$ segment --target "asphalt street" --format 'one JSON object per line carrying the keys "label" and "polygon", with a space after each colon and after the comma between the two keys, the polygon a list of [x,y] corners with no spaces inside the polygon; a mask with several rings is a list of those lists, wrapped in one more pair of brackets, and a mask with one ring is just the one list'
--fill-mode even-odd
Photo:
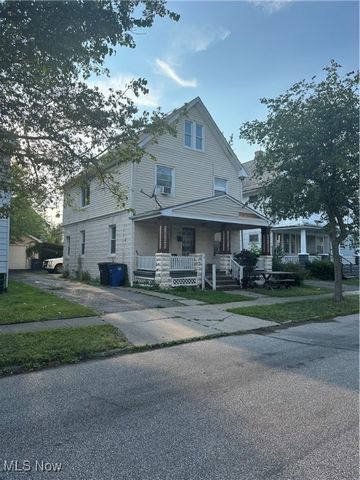
{"label": "asphalt street", "polygon": [[[249,479],[284,480],[350,480],[358,478],[358,320],[356,315],[330,322],[318,323],[278,330],[268,335],[248,335],[228,337],[31,373],[0,379],[0,475],[1,479],[157,480],[245,480]],[[40,473],[41,467],[61,461],[61,472]],[[28,469],[23,472],[14,472],[15,467]]]}

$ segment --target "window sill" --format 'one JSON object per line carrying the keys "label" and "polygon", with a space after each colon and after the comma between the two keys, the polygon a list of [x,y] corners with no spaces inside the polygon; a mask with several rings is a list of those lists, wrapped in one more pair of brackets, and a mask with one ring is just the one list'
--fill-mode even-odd
{"label": "window sill", "polygon": [[112,254],[108,254],[108,257],[111,258],[115,258],[116,257],[116,253]]}
{"label": "window sill", "polygon": [[184,145],[183,144],[184,148],[186,148],[188,150],[194,151],[196,152],[203,153],[206,151],[203,149],[198,149]]}

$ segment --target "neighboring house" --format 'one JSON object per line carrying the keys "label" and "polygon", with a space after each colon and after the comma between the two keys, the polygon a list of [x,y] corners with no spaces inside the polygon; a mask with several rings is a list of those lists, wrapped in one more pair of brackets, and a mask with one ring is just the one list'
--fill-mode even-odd
{"label": "neighboring house", "polygon": [[[10,243],[9,256],[9,270],[25,270],[31,268],[31,258],[27,254],[27,248],[41,242],[42,241],[32,235],[24,234],[22,238],[16,241]],[[38,255],[33,255],[32,258],[38,258]]]}
{"label": "neighboring house", "polygon": [[98,262],[117,262],[127,264],[130,282],[157,283],[164,287],[179,285],[197,285],[204,283],[205,269],[212,264],[217,264],[219,270],[230,272],[231,254],[240,250],[240,230],[261,228],[263,240],[263,253],[269,255],[269,221],[261,214],[242,203],[242,182],[246,174],[241,164],[199,97],[186,104],[186,118],[180,117],[180,110],[176,110],[167,116],[167,121],[177,126],[177,136],[166,134],[161,136],[157,144],[151,143],[151,136],[141,139],[141,146],[156,157],[157,162],[145,155],[140,164],[128,163],[113,167],[113,175],[121,181],[128,194],[127,209],[118,210],[115,198],[94,179],[88,185],[81,188],[68,186],[68,193],[73,199],[72,205],[64,205],[64,269],[72,275],[77,275],[82,271],[87,271],[94,277],[99,277]]}
{"label": "neighboring house", "polygon": [[[271,226],[271,252],[279,245],[285,255],[284,261],[294,263],[310,261],[316,259],[327,258],[331,257],[332,252],[330,239],[328,235],[324,230],[324,226],[319,215],[313,215],[309,218],[300,218],[296,220],[284,220]],[[261,152],[256,152],[254,160],[244,163],[243,166],[246,170],[249,176],[244,180],[243,189],[243,199],[246,204],[253,207],[258,199],[260,191],[259,181],[254,176],[254,172],[257,155]],[[349,239],[340,246],[340,253],[343,257],[345,263],[355,263],[356,254]],[[252,244],[260,245],[260,230],[249,230],[244,233],[243,243],[244,248],[248,248]]]}

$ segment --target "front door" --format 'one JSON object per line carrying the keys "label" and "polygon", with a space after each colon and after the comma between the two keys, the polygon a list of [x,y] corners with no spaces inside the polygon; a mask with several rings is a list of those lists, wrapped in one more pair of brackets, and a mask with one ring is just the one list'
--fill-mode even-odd
{"label": "front door", "polygon": [[183,228],[182,233],[182,254],[183,256],[187,256],[190,254],[195,253],[195,229],[193,228]]}

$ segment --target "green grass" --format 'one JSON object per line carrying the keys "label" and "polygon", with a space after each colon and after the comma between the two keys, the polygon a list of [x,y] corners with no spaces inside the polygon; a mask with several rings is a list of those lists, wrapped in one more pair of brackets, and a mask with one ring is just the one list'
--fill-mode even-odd
{"label": "green grass", "polygon": [[55,295],[19,282],[10,281],[8,292],[0,295],[0,324],[9,324],[69,318],[91,316],[99,314],[95,310],[79,304],[74,303]]}
{"label": "green grass", "polygon": [[351,279],[347,279],[343,280],[344,285],[352,285],[359,286],[360,284],[360,283],[359,279],[353,278]]}
{"label": "green grass", "polygon": [[25,370],[43,367],[60,363],[73,363],[86,358],[90,358],[96,353],[129,346],[126,340],[119,332],[116,328],[110,325],[103,326],[92,326],[76,328],[56,329],[52,330],[28,333],[0,334],[0,374],[10,373],[15,370]]}
{"label": "green grass", "polygon": [[245,296],[237,294],[229,294],[221,291],[203,290],[187,288],[173,288],[168,293],[184,298],[202,301],[206,303],[213,304],[218,304],[250,300],[254,300],[254,297]]}
{"label": "green grass", "polygon": [[276,297],[293,297],[311,295],[316,295],[330,293],[334,290],[330,288],[318,287],[305,285],[303,286],[296,286],[288,288],[271,289],[259,287],[260,288],[255,288],[251,290],[256,293]]}
{"label": "green grass", "polygon": [[242,307],[228,309],[229,312],[238,314],[251,316],[280,323],[295,321],[319,320],[333,318],[333,317],[351,314],[359,312],[359,301],[356,295],[346,297],[343,301],[338,303],[334,302],[332,298],[326,298],[315,300],[309,300],[298,302],[287,302],[282,304],[266,305],[262,306]]}

